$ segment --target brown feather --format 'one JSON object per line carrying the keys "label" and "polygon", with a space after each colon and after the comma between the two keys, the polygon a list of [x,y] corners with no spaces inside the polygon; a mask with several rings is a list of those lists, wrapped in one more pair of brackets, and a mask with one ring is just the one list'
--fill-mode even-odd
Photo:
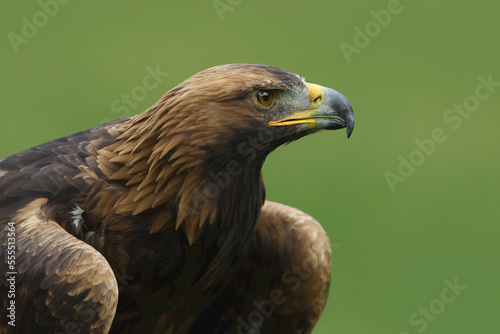
{"label": "brown feather", "polygon": [[[39,198],[21,208],[13,219],[16,223],[16,244],[19,257],[31,256],[34,260],[31,264],[18,262],[16,277],[23,277],[23,285],[18,287],[16,294],[16,308],[18,312],[17,328],[8,326],[2,321],[0,331],[7,333],[15,329],[19,333],[40,331],[46,328],[51,328],[57,332],[66,332],[75,328],[88,333],[105,333],[109,331],[115,314],[118,297],[118,286],[113,271],[104,257],[92,247],[70,235],[56,223],[45,218],[44,211],[47,205],[47,199]],[[37,320],[37,327],[26,327],[31,317]],[[4,260],[0,265],[0,270],[7,273]],[[6,238],[0,238],[1,247],[6,247]],[[32,309],[31,315],[23,314],[22,309]],[[7,318],[3,307],[0,313],[3,319]],[[70,312],[69,306],[78,311]],[[49,313],[55,318],[46,317]]]}
{"label": "brown feather", "polygon": [[[200,318],[194,326],[200,331],[222,333],[254,332],[280,334],[296,333],[306,334],[311,332],[326,304],[330,285],[331,255],[329,240],[324,230],[316,220],[299,210],[274,202],[266,201],[263,207],[253,235],[248,254],[243,258],[241,270],[231,280],[231,284],[225,291]],[[207,326],[212,323],[209,319],[217,319],[211,328]],[[259,318],[265,319],[264,323],[258,323]],[[227,318],[227,322],[219,320]]]}

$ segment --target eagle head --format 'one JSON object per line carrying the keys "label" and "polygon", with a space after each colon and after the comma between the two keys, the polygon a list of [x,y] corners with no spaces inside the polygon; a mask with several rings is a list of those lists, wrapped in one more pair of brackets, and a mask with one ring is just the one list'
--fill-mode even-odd
{"label": "eagle head", "polygon": [[241,155],[242,145],[250,142],[265,155],[275,148],[284,143],[295,140],[305,135],[324,129],[334,129],[347,128],[347,137],[351,135],[354,125],[354,114],[352,108],[346,98],[335,90],[307,82],[301,77],[293,73],[275,67],[257,64],[229,64],[210,68],[194,75],[169,92],[161,102],[178,106],[178,112],[173,113],[179,118],[177,124],[183,127],[187,125],[198,137],[203,139],[211,154],[218,153],[217,148],[233,154],[232,148],[240,146],[239,152]]}
{"label": "eagle head", "polygon": [[[109,179],[124,179],[131,190],[119,198],[117,207],[120,212],[136,215],[165,204],[176,206],[175,219],[177,228],[181,225],[189,229],[188,235],[197,235],[200,228],[207,222],[234,220],[234,197],[260,198],[259,204],[250,205],[251,216],[258,214],[264,194],[260,173],[262,165],[267,155],[277,147],[323,129],[328,130],[346,128],[348,138],[355,127],[353,110],[346,98],[335,90],[306,82],[304,78],[279,68],[257,64],[230,64],[213,67],[193,75],[168,92],[154,105],[143,113],[131,118],[119,130],[118,141],[104,152],[101,163],[109,173]],[[241,216],[245,214],[244,210],[239,210]]]}

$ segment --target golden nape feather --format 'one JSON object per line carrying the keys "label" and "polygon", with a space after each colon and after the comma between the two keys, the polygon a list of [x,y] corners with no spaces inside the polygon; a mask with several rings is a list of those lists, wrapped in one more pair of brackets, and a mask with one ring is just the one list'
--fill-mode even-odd
{"label": "golden nape feather", "polygon": [[[6,274],[0,283],[1,309],[0,332],[5,333],[293,333],[310,333],[325,306],[330,282],[330,248],[326,234],[320,224],[303,212],[284,205],[265,201],[265,191],[261,170],[266,156],[279,146],[321,130],[346,129],[349,137],[354,127],[354,115],[348,100],[335,90],[306,82],[302,77],[275,67],[256,64],[233,64],[213,67],[194,75],[169,91],[155,104],[141,114],[105,124],[43,144],[0,160],[0,254],[4,260],[14,255],[15,261],[0,261],[0,271]],[[16,294],[11,293],[13,280]]]}

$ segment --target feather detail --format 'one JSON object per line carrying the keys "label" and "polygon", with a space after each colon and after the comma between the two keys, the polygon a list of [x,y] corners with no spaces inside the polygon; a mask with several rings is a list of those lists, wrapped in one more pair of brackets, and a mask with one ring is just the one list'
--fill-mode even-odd
{"label": "feather detail", "polygon": [[79,232],[80,231],[84,221],[82,215],[84,212],[83,208],[82,210],[78,205],[75,205],[75,207],[70,213],[72,221],[72,224],[75,230],[75,231]]}

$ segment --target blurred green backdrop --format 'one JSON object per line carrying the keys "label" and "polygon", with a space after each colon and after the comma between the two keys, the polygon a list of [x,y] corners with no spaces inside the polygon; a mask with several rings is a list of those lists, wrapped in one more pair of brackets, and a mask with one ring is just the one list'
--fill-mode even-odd
{"label": "blurred green backdrop", "polygon": [[[102,122],[139,113],[157,100],[163,93],[197,71],[222,63],[255,62],[278,66],[305,76],[309,81],[337,89],[350,99],[356,114],[356,127],[351,139],[346,140],[344,131],[324,132],[279,149],[269,157],[264,169],[268,199],[292,205],[314,215],[323,225],[331,238],[333,251],[333,281],[328,305],[313,333],[488,333],[495,331],[500,303],[499,237],[499,156],[500,88],[499,3],[492,1],[381,0],[358,2],[344,0],[288,1],[239,0],[175,1],[63,1],[45,0],[2,3],[0,17],[1,53],[0,82],[0,157],[97,125]],[[118,110],[111,104],[140,85],[148,70],[157,68],[170,74],[161,78],[157,86],[134,100],[130,107]],[[433,130],[441,134],[432,138]]]}

